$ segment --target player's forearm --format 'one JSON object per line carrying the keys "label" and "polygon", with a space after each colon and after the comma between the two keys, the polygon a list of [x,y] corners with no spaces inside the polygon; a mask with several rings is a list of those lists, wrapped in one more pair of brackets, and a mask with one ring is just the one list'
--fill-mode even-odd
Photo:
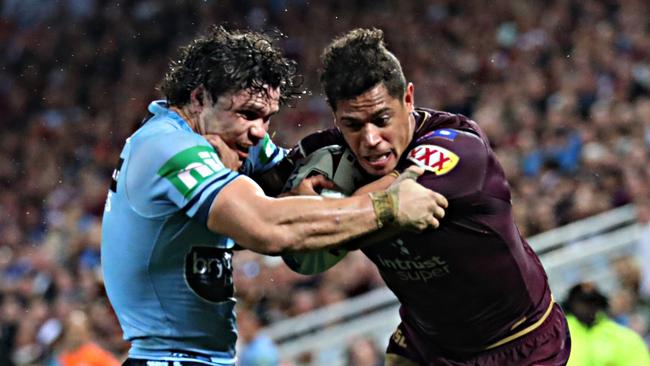
{"label": "player's forearm", "polygon": [[377,229],[377,218],[370,198],[366,195],[352,198],[331,200],[318,197],[288,197],[276,200],[271,203],[272,208],[265,219],[272,222],[272,228],[279,240],[275,250],[282,251],[296,251],[320,249],[337,245],[360,237]]}
{"label": "player's forearm", "polygon": [[307,197],[302,196],[277,199],[267,199],[257,211],[257,215],[249,215],[250,230],[234,234],[240,237],[235,240],[245,247],[258,252],[275,254],[285,251],[292,251],[315,250],[335,246],[361,236],[377,228],[377,222],[373,207],[368,196],[350,198],[342,200],[329,200],[313,196]]}
{"label": "player's forearm", "polygon": [[368,195],[336,200],[327,200],[317,196],[288,197],[277,199],[269,198],[256,186],[244,179],[238,179],[225,188],[217,197],[213,204],[208,221],[208,227],[215,232],[227,235],[246,248],[263,253],[278,253],[284,251],[314,250],[334,246],[361,236],[376,229],[378,224],[373,204]]}
{"label": "player's forearm", "polygon": [[[367,233],[348,242],[343,246],[348,250],[353,250],[372,245],[389,239],[397,235],[401,230],[394,226],[388,226],[379,230]],[[361,187],[354,192],[353,196],[367,196],[369,193],[381,191],[386,189],[396,180],[397,176],[393,174],[389,174],[366,185]]]}
{"label": "player's forearm", "polygon": [[419,231],[439,225],[437,218],[443,218],[446,201],[442,196],[423,187],[410,178],[405,178],[398,184],[385,191],[335,200],[327,200],[317,196],[288,197],[276,199],[267,197],[259,186],[245,176],[240,176],[222,189],[212,204],[208,219],[208,228],[216,232],[230,237],[245,247],[263,253],[278,253],[284,251],[313,250],[336,246],[387,225],[395,225],[401,228]]}

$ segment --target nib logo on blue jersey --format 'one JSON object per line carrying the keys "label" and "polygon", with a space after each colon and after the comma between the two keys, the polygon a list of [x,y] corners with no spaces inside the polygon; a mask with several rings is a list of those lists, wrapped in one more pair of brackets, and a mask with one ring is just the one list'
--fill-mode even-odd
{"label": "nib logo on blue jersey", "polygon": [[213,302],[221,302],[233,297],[234,291],[232,272],[232,255],[231,251],[218,248],[194,246],[185,257],[185,276],[187,284],[197,295],[206,300]]}

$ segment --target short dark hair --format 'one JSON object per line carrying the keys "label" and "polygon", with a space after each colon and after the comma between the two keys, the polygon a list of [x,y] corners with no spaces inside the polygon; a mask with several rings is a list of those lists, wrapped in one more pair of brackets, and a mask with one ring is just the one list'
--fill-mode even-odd
{"label": "short dark hair", "polygon": [[568,292],[565,308],[570,312],[573,313],[573,306],[576,302],[592,304],[601,310],[606,310],[608,307],[608,298],[602,294],[593,282],[584,282],[574,285]]}
{"label": "short dark hair", "polygon": [[399,60],[386,48],[382,31],[378,29],[359,29],[353,30],[334,40],[327,46],[322,55],[323,63],[323,69],[320,76],[321,84],[330,105],[334,111],[338,101],[350,99],[362,94],[378,84],[383,82],[389,94],[393,97],[402,99],[405,91],[406,81]]}
{"label": "short dark hair", "polygon": [[191,92],[197,87],[202,85],[210,94],[214,101],[224,94],[241,90],[250,89],[254,92],[267,92],[265,85],[280,89],[280,102],[285,103],[296,96],[303,93],[300,89],[302,79],[297,73],[296,62],[285,57],[280,49],[273,45],[274,39],[269,35],[253,32],[229,31],[221,26],[212,26],[208,35],[199,37],[186,46],[180,48],[180,58],[171,62],[169,69],[159,87],[170,105],[181,106],[189,103]]}

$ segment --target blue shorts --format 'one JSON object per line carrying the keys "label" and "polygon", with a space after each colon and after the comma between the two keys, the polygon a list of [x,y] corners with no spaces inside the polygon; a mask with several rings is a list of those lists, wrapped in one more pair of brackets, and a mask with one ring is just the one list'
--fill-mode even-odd
{"label": "blue shorts", "polygon": [[122,366],[235,366],[231,363],[222,363],[216,362],[208,356],[199,353],[182,351],[170,351],[168,357],[154,358],[134,358],[130,357],[125,360]]}

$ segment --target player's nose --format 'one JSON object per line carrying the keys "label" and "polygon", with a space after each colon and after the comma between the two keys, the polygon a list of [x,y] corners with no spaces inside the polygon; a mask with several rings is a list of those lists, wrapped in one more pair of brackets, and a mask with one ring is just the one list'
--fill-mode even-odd
{"label": "player's nose", "polygon": [[362,131],[362,136],[363,142],[366,146],[373,147],[377,145],[381,142],[381,137],[380,132],[377,127],[372,124],[366,124]]}
{"label": "player's nose", "polygon": [[253,123],[249,129],[249,136],[253,143],[254,144],[255,144],[259,141],[265,136],[266,132],[264,121],[260,118]]}

